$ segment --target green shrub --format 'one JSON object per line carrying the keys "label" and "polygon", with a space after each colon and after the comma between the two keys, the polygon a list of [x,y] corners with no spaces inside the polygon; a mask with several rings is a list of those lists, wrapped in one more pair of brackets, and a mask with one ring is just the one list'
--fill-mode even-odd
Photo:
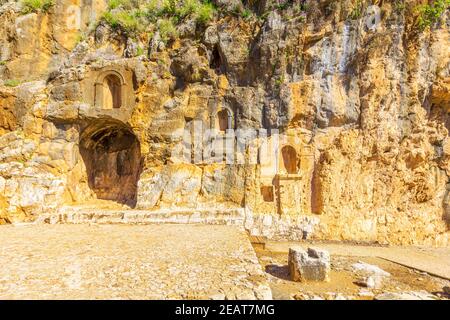
{"label": "green shrub", "polygon": [[48,12],[50,8],[54,5],[54,1],[52,0],[21,0],[22,8],[22,14],[26,14],[34,12]]}
{"label": "green shrub", "polygon": [[147,0],[109,0],[108,3],[108,9],[111,10],[117,9],[132,10],[140,7],[147,2],[149,1]]}
{"label": "green shrub", "polygon": [[146,8],[147,12],[147,17],[151,20],[155,21],[158,17],[173,18],[177,22],[189,17],[195,17],[198,23],[205,23],[213,17],[216,8],[208,1],[203,0],[151,0],[147,2]]}
{"label": "green shrub", "polygon": [[120,28],[127,33],[132,34],[140,30],[142,26],[140,19],[142,16],[142,11],[138,10],[129,11],[120,10],[114,11],[105,12],[103,16],[103,20],[108,23],[111,27],[115,29]]}
{"label": "green shrub", "polygon": [[80,33],[76,36],[75,43],[77,44],[84,41],[85,39],[86,41],[86,36],[84,34]]}
{"label": "green shrub", "polygon": [[171,39],[176,35],[176,24],[186,19],[194,19],[199,24],[205,24],[213,18],[216,9],[212,3],[208,0],[109,0],[108,5],[108,10],[101,18],[113,28],[119,28],[132,35],[145,30],[159,30],[164,41]]}
{"label": "green shrub", "polygon": [[181,6],[179,6],[176,10],[176,15],[177,15],[181,18],[183,18],[193,14],[199,11],[201,5],[200,1],[196,0],[184,0]]}
{"label": "green shrub", "polygon": [[145,54],[145,52],[143,48],[139,46],[137,48],[136,54],[137,56],[141,56]]}
{"label": "green shrub", "polygon": [[147,19],[151,21],[149,22],[154,22],[159,17],[163,16],[165,11],[165,6],[167,5],[165,0],[152,0],[148,1],[144,8],[146,15]]}
{"label": "green shrub", "polygon": [[436,0],[431,4],[420,5],[416,9],[419,14],[418,21],[418,25],[421,30],[423,30],[431,26],[439,20],[442,15],[450,6],[450,0]]}
{"label": "green shrub", "polygon": [[15,87],[19,85],[21,81],[13,79],[9,79],[4,81],[4,85],[10,87]]}
{"label": "green shrub", "polygon": [[118,8],[122,3],[122,1],[120,0],[109,0],[108,3],[108,9],[111,10]]}
{"label": "green shrub", "polygon": [[117,13],[117,15],[116,15],[120,25],[127,31],[130,32],[134,32],[138,30],[139,26],[138,17],[140,16],[133,12],[122,11]]}
{"label": "green shrub", "polygon": [[291,4],[289,1],[284,1],[286,2],[279,3],[275,6],[276,8],[277,9],[282,11],[283,10],[287,9]]}
{"label": "green shrub", "polygon": [[161,2],[160,0],[149,0],[146,4],[145,6],[147,10],[147,11],[152,12],[160,11],[162,7]]}
{"label": "green shrub", "polygon": [[395,0],[393,4],[394,11],[399,14],[405,11],[406,7],[404,0]]}
{"label": "green shrub", "polygon": [[177,14],[177,7],[178,1],[176,0],[162,0],[162,7],[161,14],[167,15],[174,16]]}
{"label": "green shrub", "polygon": [[350,13],[349,18],[350,16],[350,19],[354,20],[358,19],[362,16],[364,8],[363,7],[363,3],[361,0],[357,0],[354,7]]}
{"label": "green shrub", "polygon": [[114,29],[119,27],[120,25],[119,21],[118,21],[117,17],[110,12],[105,12],[102,17],[104,21],[110,25]]}
{"label": "green shrub", "polygon": [[177,31],[173,22],[171,19],[162,19],[158,21],[158,28],[162,41],[167,42],[174,39],[177,35]]}
{"label": "green shrub", "polygon": [[205,2],[200,5],[196,13],[196,20],[198,23],[205,24],[210,21],[213,17],[216,9],[215,9],[214,5],[209,2]]}
{"label": "green shrub", "polygon": [[252,13],[251,10],[247,9],[244,9],[241,14],[241,16],[243,19],[247,19],[251,17]]}

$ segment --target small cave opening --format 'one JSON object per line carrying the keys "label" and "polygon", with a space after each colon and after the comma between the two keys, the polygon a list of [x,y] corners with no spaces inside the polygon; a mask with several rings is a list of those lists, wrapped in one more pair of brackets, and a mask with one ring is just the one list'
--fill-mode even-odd
{"label": "small cave opening", "polygon": [[80,153],[85,164],[88,178],[88,185],[95,193],[99,199],[110,200],[133,207],[135,207],[137,200],[137,185],[142,169],[140,145],[139,141],[131,129],[121,123],[106,123],[102,122],[89,125],[82,132],[80,136]]}
{"label": "small cave opening", "polygon": [[219,51],[219,50],[216,45],[213,50],[211,55],[210,64],[210,68],[216,71],[216,73],[221,74],[222,72],[222,66],[221,57]]}

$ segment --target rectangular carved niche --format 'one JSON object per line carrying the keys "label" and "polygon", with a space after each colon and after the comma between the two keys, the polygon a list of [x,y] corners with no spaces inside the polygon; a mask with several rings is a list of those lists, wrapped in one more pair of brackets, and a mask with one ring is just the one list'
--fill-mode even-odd
{"label": "rectangular carved niche", "polygon": [[260,190],[264,201],[267,202],[274,202],[274,190],[273,186],[261,186]]}

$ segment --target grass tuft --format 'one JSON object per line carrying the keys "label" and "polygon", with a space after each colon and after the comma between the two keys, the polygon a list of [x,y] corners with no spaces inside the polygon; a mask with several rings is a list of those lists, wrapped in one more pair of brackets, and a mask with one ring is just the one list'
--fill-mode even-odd
{"label": "grass tuft", "polygon": [[417,12],[419,13],[418,20],[418,26],[420,30],[424,30],[430,27],[439,20],[442,15],[450,6],[450,0],[436,0],[431,4],[426,4],[416,7]]}
{"label": "grass tuft", "polygon": [[22,14],[26,14],[34,12],[44,12],[44,13],[48,12],[53,5],[54,5],[54,1],[52,0],[21,0],[22,10]]}
{"label": "grass tuft", "polygon": [[9,79],[4,81],[4,85],[10,87],[14,87],[18,86],[21,82],[19,80],[13,79]]}

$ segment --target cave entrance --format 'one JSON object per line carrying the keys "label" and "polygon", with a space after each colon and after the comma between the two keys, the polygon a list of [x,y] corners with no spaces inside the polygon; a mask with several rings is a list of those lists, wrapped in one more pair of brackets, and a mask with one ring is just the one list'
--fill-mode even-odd
{"label": "cave entrance", "polygon": [[213,50],[212,52],[210,64],[210,68],[216,71],[216,73],[220,74],[222,73],[221,70],[221,59],[219,51],[216,45]]}
{"label": "cave entrance", "polygon": [[82,132],[80,138],[80,152],[85,164],[87,173],[89,186],[96,194],[99,199],[110,200],[135,207],[137,198],[137,184],[141,171],[141,160],[140,143],[130,128],[121,123],[106,123],[105,122],[88,125]]}

